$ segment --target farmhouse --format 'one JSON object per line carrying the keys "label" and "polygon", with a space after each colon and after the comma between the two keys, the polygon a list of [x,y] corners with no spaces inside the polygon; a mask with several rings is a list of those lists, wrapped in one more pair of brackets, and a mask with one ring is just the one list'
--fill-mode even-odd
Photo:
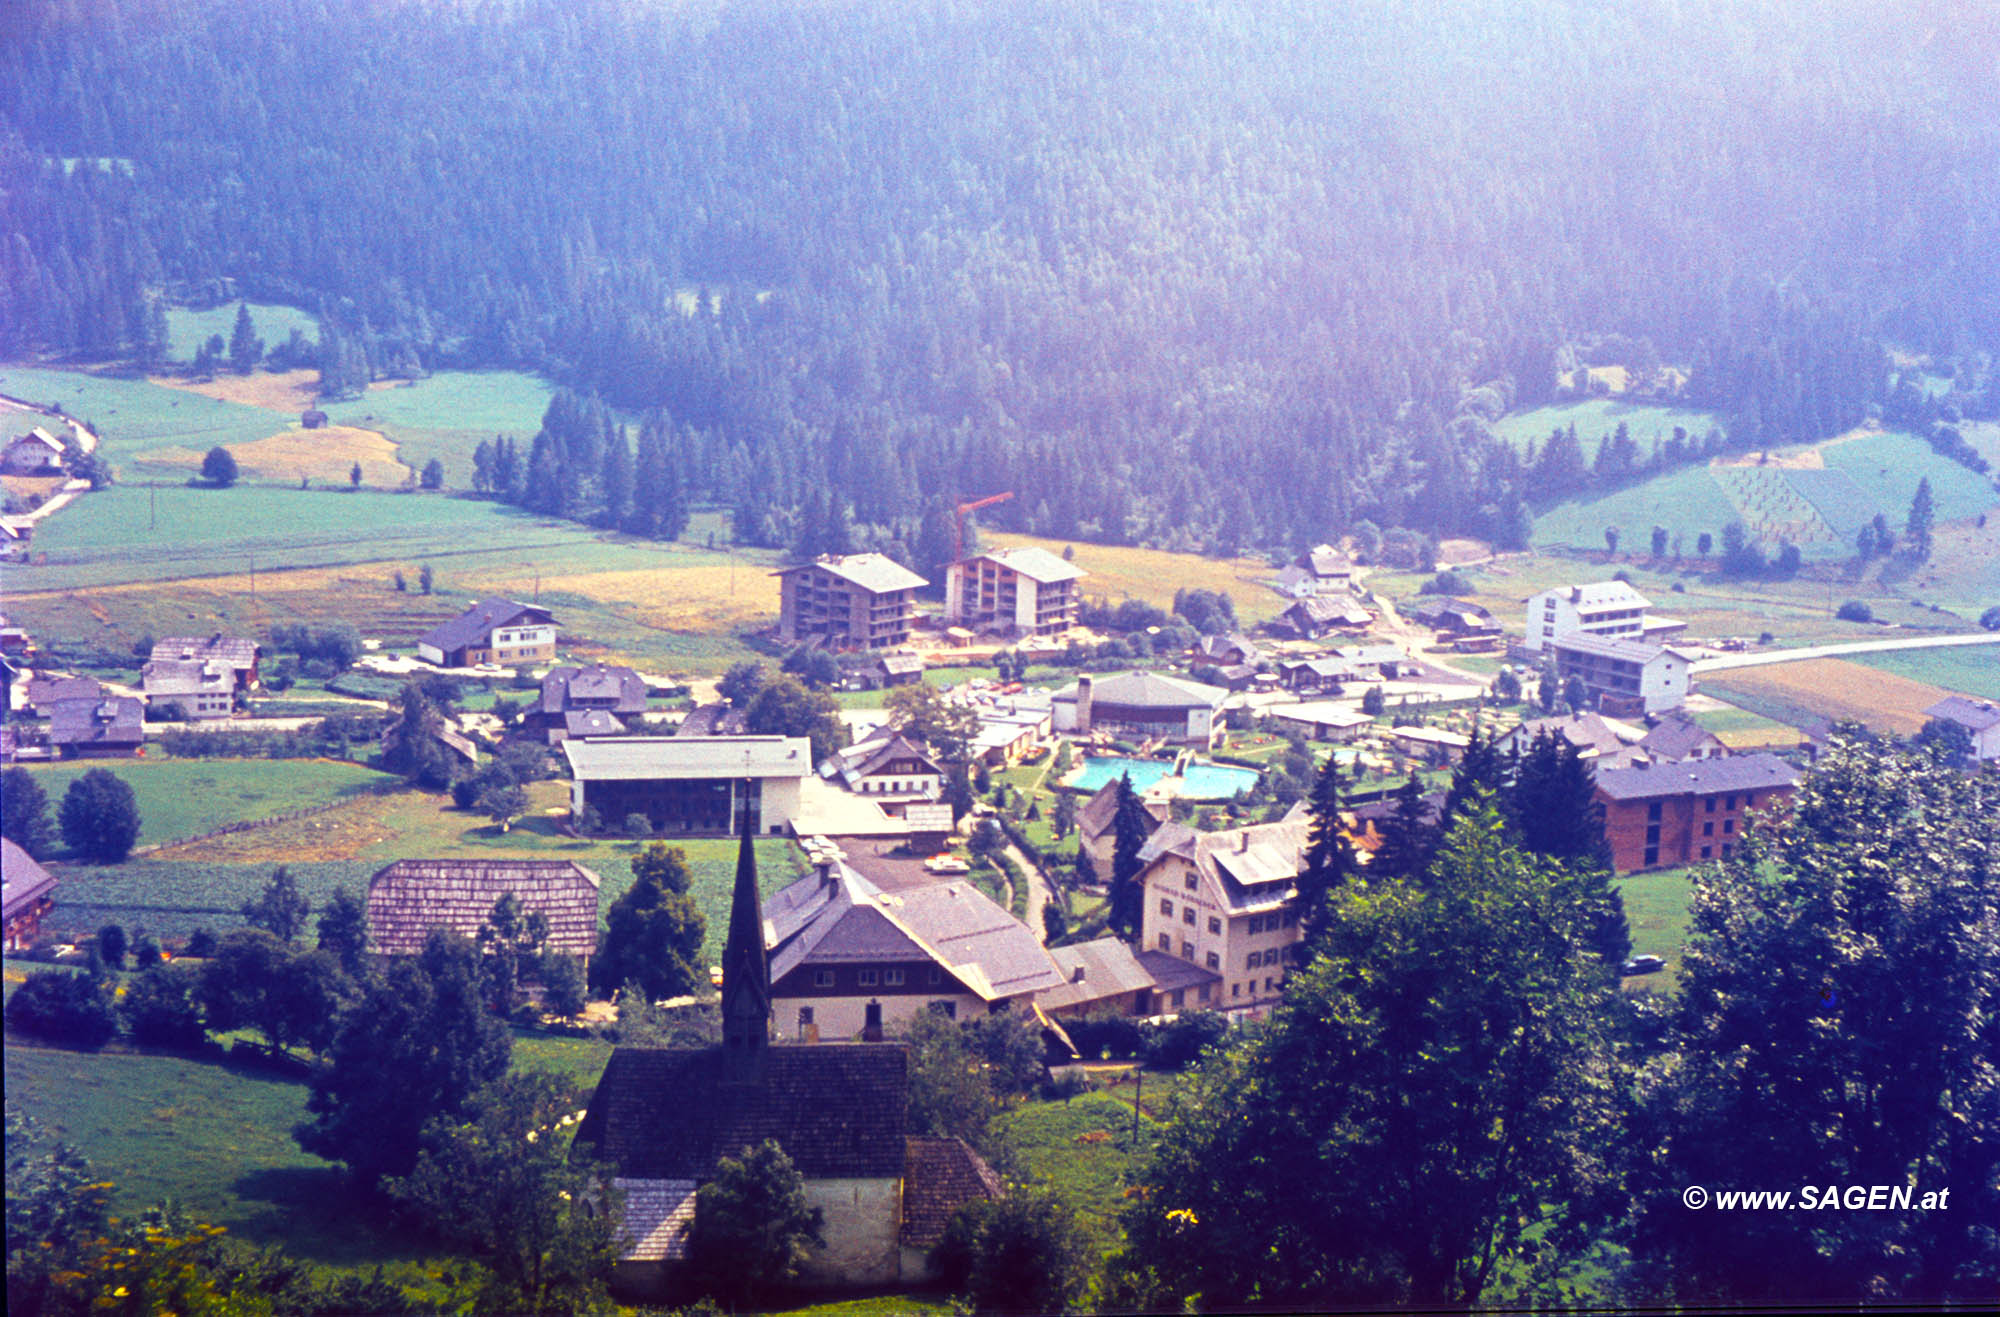
{"label": "farmhouse", "polygon": [[641,715],[647,710],[647,689],[641,676],[631,668],[598,664],[586,667],[558,666],[550,668],[543,678],[538,701],[525,721],[541,733],[547,744],[554,745],[570,737],[623,734],[627,727],[624,719]]}
{"label": "farmhouse", "polygon": [[1442,639],[1467,639],[1498,636],[1501,632],[1500,624],[1487,610],[1478,605],[1450,598],[1437,597],[1419,600],[1402,608],[1403,617],[1431,628]]}
{"label": "farmhouse", "polygon": [[1351,581],[1352,563],[1347,557],[1332,546],[1323,543],[1313,547],[1300,556],[1297,564],[1307,571],[1321,590],[1346,588]]}
{"label": "farmhouse", "polygon": [[1400,674],[1413,673],[1421,668],[1421,664],[1411,658],[1395,645],[1383,643],[1370,645],[1350,645],[1336,646],[1332,653],[1346,662],[1349,668],[1369,680],[1376,674],[1387,680],[1395,680]]}
{"label": "farmhouse", "polygon": [[1800,777],[1796,769],[1773,754],[1760,753],[1663,765],[1642,765],[1596,772],[1596,797],[1605,810],[1605,832],[1611,847],[1614,870],[1620,873],[1660,867],[1675,867],[1732,855],[1751,810],[1790,798]]}
{"label": "farmhouse", "polygon": [[0,472],[10,475],[29,476],[61,475],[65,450],[62,442],[44,428],[37,427],[26,434],[13,438],[0,453]]}
{"label": "farmhouse", "polygon": [[62,758],[129,757],[137,754],[144,740],[143,705],[138,698],[107,695],[95,698],[57,700],[45,707],[49,721],[48,742]]}
{"label": "farmhouse", "polygon": [[1729,748],[1719,737],[1681,713],[1672,713],[1658,721],[1638,743],[1638,749],[1654,763],[1671,763],[1724,757],[1731,753]]}
{"label": "farmhouse", "polygon": [[1980,761],[2000,760],[2000,704],[1987,700],[1976,700],[1954,695],[1925,709],[1926,717],[1947,721],[1965,729],[1971,740],[1974,758]]}
{"label": "farmhouse", "polygon": [[1264,659],[1262,651],[1250,638],[1240,633],[1202,636],[1190,650],[1189,657],[1191,664],[1230,668],[1245,665],[1253,667]]}
{"label": "farmhouse", "polygon": [[[1108,882],[1112,875],[1119,780],[1114,778],[1096,790],[1076,811],[1076,825],[1081,849],[1088,853],[1099,882]],[[1146,832],[1149,837],[1170,815],[1170,807],[1164,799],[1141,797],[1141,803],[1146,815]]]}
{"label": "farmhouse", "polygon": [[1099,679],[1087,674],[1053,696],[1053,730],[1080,735],[1104,734],[1121,739],[1210,746],[1220,723],[1217,716],[1228,693],[1220,688],[1150,672],[1132,672]]}
{"label": "farmhouse", "polygon": [[878,552],[838,556],[831,555],[775,573],[780,582],[779,638],[787,644],[814,643],[836,650],[895,648],[908,643],[914,616],[914,592],[928,584],[923,578]]}
{"label": "farmhouse", "polygon": [[835,753],[821,769],[822,774],[838,781],[848,791],[869,797],[891,817],[901,817],[908,805],[936,802],[942,797],[944,770],[924,746],[884,726],[866,739]]}
{"label": "farmhouse", "polygon": [[1075,625],[1081,592],[1077,584],[1086,574],[1072,564],[1040,547],[1029,546],[995,550],[952,563],[946,573],[946,621],[955,625],[1023,636],[1060,634]]}
{"label": "farmhouse", "polygon": [[149,656],[150,662],[170,662],[216,664],[229,669],[233,689],[252,689],[259,684],[258,666],[262,650],[258,643],[247,638],[226,636],[218,632],[206,637],[171,637],[155,642]]}
{"label": "farmhouse", "polygon": [[1319,657],[1310,659],[1292,659],[1280,661],[1279,670],[1280,679],[1286,688],[1301,694],[1329,692],[1338,695],[1342,681],[1358,676],[1345,660],[1334,657]]}
{"label": "farmhouse", "polygon": [[922,656],[910,653],[884,653],[873,657],[853,673],[863,689],[885,689],[921,682],[925,666]]}
{"label": "farmhouse", "polygon": [[54,907],[53,894],[58,881],[11,839],[0,838],[0,905],[4,910],[4,947],[10,953],[32,949],[39,934],[41,921]]}
{"label": "farmhouse", "polygon": [[465,667],[483,664],[513,665],[554,659],[558,626],[549,610],[503,598],[489,598],[480,602],[418,639],[418,658],[441,667]]}
{"label": "farmhouse", "polygon": [[779,833],[800,813],[802,784],[813,768],[808,738],[777,736],[630,736],[605,740],[569,739],[560,745],[572,775],[571,818],[581,821],[588,810],[614,827],[634,813],[646,815],[654,832],[690,835],[727,835],[739,829],[746,818],[758,833]]}
{"label": "farmhouse", "polygon": [[612,1055],[576,1134],[576,1144],[616,1166],[622,1197],[620,1282],[629,1287],[655,1288],[687,1257],[699,1186],[713,1178],[718,1161],[770,1137],[780,1145],[804,1179],[807,1199],[824,1212],[823,1242],[802,1268],[807,1279],[826,1284],[884,1285],[925,1279],[927,1251],[959,1206],[1000,1196],[999,1182],[970,1148],[956,1141],[912,1137],[909,1124],[907,1051],[899,1042],[772,1046],[773,967],[767,955],[753,853],[746,833],[740,849],[723,969],[724,1042],[719,1046],[663,1049],[620,1047]]}
{"label": "farmhouse", "polygon": [[1141,947],[1163,956],[1174,956],[1209,975],[1197,989],[1196,1002],[1235,1013],[1261,1014],[1279,999],[1287,969],[1296,962],[1301,935],[1296,883],[1310,829],[1310,820],[1297,811],[1282,821],[1204,833],[1182,830],[1140,871],[1144,900]]}
{"label": "farmhouse", "polygon": [[1496,738],[1495,747],[1502,755],[1525,755],[1537,737],[1545,733],[1559,737],[1577,750],[1579,757],[1590,761],[1597,767],[1626,767],[1638,757],[1636,746],[1646,733],[1639,727],[1594,713],[1584,713],[1528,719]]}
{"label": "farmhouse", "polygon": [[182,719],[199,720],[228,717],[233,712],[236,687],[235,673],[227,663],[218,661],[155,659],[142,666],[142,687],[148,704],[155,709],[175,709]]}
{"label": "farmhouse", "polygon": [[1303,567],[1293,563],[1285,566],[1279,570],[1276,576],[1267,582],[1276,592],[1288,598],[1298,599],[1309,598],[1317,593],[1318,584],[1312,574]]}
{"label": "farmhouse", "polygon": [[1566,683],[1572,676],[1580,680],[1597,710],[1610,715],[1658,714],[1681,707],[1688,692],[1690,655],[1678,649],[1631,640],[1606,639],[1587,634],[1576,634],[1547,642],[1558,676]]}
{"label": "farmhouse", "polygon": [[567,860],[487,859],[403,859],[381,869],[372,876],[367,892],[366,911],[370,952],[388,957],[420,953],[431,928],[442,928],[475,939],[501,897],[510,894],[520,903],[524,917],[539,914],[548,924],[547,951],[586,960],[596,951],[600,881],[598,873]]}
{"label": "farmhouse", "polygon": [[806,847],[815,872],[770,897],[764,926],[771,958],[772,1000],[778,1027],[803,1042],[846,1040],[878,1041],[925,1009],[964,1019],[1026,1006],[1036,994],[1062,981],[1034,933],[967,881],[950,881],[885,892],[846,864],[844,856],[829,842],[811,838]]}
{"label": "farmhouse", "polygon": [[0,519],[0,561],[20,561],[25,559],[32,536],[32,524],[27,522],[17,525],[9,520]]}
{"label": "farmhouse", "polygon": [[102,684],[91,678],[71,676],[50,676],[33,671],[21,688],[25,709],[32,717],[48,718],[54,705],[75,701],[95,701],[104,698],[108,693]]}
{"label": "farmhouse", "polygon": [[1315,595],[1298,601],[1286,609],[1279,621],[1300,639],[1316,639],[1332,631],[1356,632],[1365,631],[1374,621],[1373,615],[1352,600],[1336,595]]}

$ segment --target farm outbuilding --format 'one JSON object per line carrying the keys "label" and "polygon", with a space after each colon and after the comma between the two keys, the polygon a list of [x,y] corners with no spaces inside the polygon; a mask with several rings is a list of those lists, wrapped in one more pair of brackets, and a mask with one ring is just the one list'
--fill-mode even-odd
{"label": "farm outbuilding", "polygon": [[600,876],[592,870],[567,860],[487,859],[412,859],[399,861],[378,871],[370,880],[366,902],[370,951],[384,957],[419,953],[431,929],[438,926],[474,938],[502,897],[511,893],[522,906],[523,916],[538,913],[549,923],[546,950],[586,960],[594,953],[597,941]]}

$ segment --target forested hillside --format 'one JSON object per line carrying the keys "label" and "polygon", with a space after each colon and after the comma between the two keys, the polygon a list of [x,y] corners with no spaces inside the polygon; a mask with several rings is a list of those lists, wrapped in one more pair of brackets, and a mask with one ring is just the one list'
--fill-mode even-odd
{"label": "forested hillside", "polygon": [[1552,491],[1489,427],[1502,411],[1543,401],[1578,364],[1678,364],[1683,402],[1718,412],[1733,447],[1836,433],[1893,398],[1885,342],[1928,353],[1960,372],[1959,407],[1993,408],[1983,353],[2000,340],[2000,37],[1975,6],[1726,0],[1468,0],[1441,6],[1265,0],[1080,5],[1032,0],[632,3],[627,0],[54,0],[6,7],[0,49],[0,355],[157,356],[164,300],[197,301],[231,291],[317,310],[327,388],[444,365],[529,365],[624,410],[664,409],[653,430],[689,496],[734,503],[743,537],[783,544],[831,489],[871,541],[906,535],[941,499],[1015,489],[995,523],[1038,533],[1216,549],[1307,543],[1360,521],[1518,540],[1527,503]]}

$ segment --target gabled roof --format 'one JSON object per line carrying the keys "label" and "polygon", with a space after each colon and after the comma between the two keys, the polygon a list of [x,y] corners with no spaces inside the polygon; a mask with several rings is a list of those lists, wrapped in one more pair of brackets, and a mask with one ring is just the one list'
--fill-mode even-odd
{"label": "gabled roof", "polygon": [[[1228,692],[1220,688],[1148,671],[1137,671],[1093,679],[1093,702],[1130,707],[1166,709],[1218,708],[1228,696]],[[1054,701],[1075,703],[1079,684],[1073,683],[1054,695]]]}
{"label": "gabled roof", "polygon": [[901,652],[890,652],[876,655],[873,660],[871,666],[879,669],[888,675],[904,675],[923,672],[925,668],[924,659],[919,655]]}
{"label": "gabled roof", "polygon": [[941,774],[943,770],[922,745],[896,732],[885,738],[869,742],[864,753],[843,762],[842,775],[849,785],[875,772],[880,771],[893,761],[914,759],[922,762],[922,772]]}
{"label": "gabled roof", "polygon": [[776,1140],[806,1179],[893,1179],[903,1175],[907,1156],[907,1058],[902,1044],[773,1045],[762,1052],[754,1078],[739,1083],[726,1080],[722,1047],[659,1049],[619,1047],[610,1058],[575,1141],[613,1164],[624,1179],[707,1181],[721,1156],[734,1156],[768,1138]]}
{"label": "gabled roof", "polygon": [[223,661],[235,668],[247,668],[255,665],[260,655],[259,643],[249,638],[227,636],[217,633],[207,637],[169,637],[155,642],[150,657],[154,661],[172,660]]}
{"label": "gabled roof", "polygon": [[1193,827],[1167,818],[1154,830],[1140,850],[1137,858],[1142,869],[1161,856],[1167,854],[1177,854],[1191,859],[1194,855],[1193,845],[1200,834]]}
{"label": "gabled roof", "polygon": [[1206,635],[1199,638],[1195,647],[1196,651],[1201,657],[1217,661],[1227,658],[1233,653],[1240,653],[1244,663],[1255,663],[1262,653],[1259,648],[1247,635],[1237,632],[1224,635]]}
{"label": "gabled roof", "polygon": [[880,553],[861,553],[841,556],[830,555],[821,557],[812,562],[784,569],[773,575],[784,576],[814,569],[821,569],[873,593],[879,593],[924,588],[928,583],[925,579]]}
{"label": "gabled roof", "polygon": [[1285,610],[1284,615],[1288,618],[1296,617],[1297,621],[1317,625],[1330,625],[1334,624],[1363,625],[1372,620],[1372,615],[1356,603],[1337,594],[1313,596],[1296,601]]}
{"label": "gabled roof", "polygon": [[549,924],[548,949],[563,955],[588,956],[596,950],[600,880],[595,871],[566,860],[480,859],[407,859],[379,869],[370,880],[366,902],[370,951],[385,955],[417,954],[432,927],[443,927],[474,938],[503,894],[512,893],[527,913],[540,912]]}
{"label": "gabled roof", "polygon": [[60,440],[41,427],[37,427],[13,439],[6,444],[4,451],[10,453],[17,448],[32,447],[47,451],[58,458],[63,454],[64,448]]}
{"label": "gabled roof", "polygon": [[1118,937],[1105,937],[1090,942],[1048,949],[1063,982],[1038,994],[1036,1003],[1045,1011],[1073,1007],[1139,990],[1150,990],[1154,985],[1154,978],[1137,959],[1131,947]]}
{"label": "gabled roof", "polygon": [[1638,745],[1658,762],[1672,762],[1687,759],[1699,749],[1711,743],[1721,745],[1720,738],[1691,719],[1683,717],[1668,717],[1648,732]]}
{"label": "gabled roof", "polygon": [[0,838],[0,892],[0,906],[4,906],[4,919],[10,923],[19,913],[29,910],[37,900],[52,893],[57,884],[56,880],[21,847],[11,840]]}
{"label": "gabled roof", "polygon": [[1275,578],[1275,583],[1282,589],[1288,592],[1305,583],[1315,579],[1306,568],[1295,563],[1290,564],[1279,570]]}
{"label": "gabled roof", "polygon": [[837,858],[824,869],[790,885],[765,902],[766,943],[771,952],[771,979],[775,982],[799,966],[904,958],[931,960],[982,999],[990,1002],[1050,987],[1061,981],[1048,955],[1031,931],[967,881],[951,881],[886,893]]}
{"label": "gabled roof", "polygon": [[700,706],[689,712],[675,729],[675,736],[692,738],[742,734],[746,711],[730,706],[726,701],[718,700]]}
{"label": "gabled roof", "polygon": [[69,699],[52,702],[45,709],[50,722],[49,739],[52,745],[136,745],[143,741],[143,706],[139,698],[108,696],[96,699]]}
{"label": "gabled roof", "polygon": [[1315,546],[1302,556],[1301,565],[1305,567],[1317,578],[1345,577],[1351,573],[1352,564],[1344,555],[1330,545],[1321,544]]}
{"label": "gabled roof", "polygon": [[549,610],[533,605],[496,597],[480,601],[458,616],[441,624],[420,638],[419,642],[447,653],[479,643],[488,637],[494,629],[510,625],[553,625],[555,620]]}
{"label": "gabled roof", "polygon": [[1655,766],[1600,770],[1595,775],[1596,787],[1613,801],[1636,800],[1685,794],[1706,795],[1724,792],[1791,787],[1799,782],[1799,773],[1790,763],[1768,752]]}
{"label": "gabled roof", "polygon": [[623,735],[626,730],[625,725],[610,711],[603,709],[573,709],[565,711],[562,716],[565,735],[575,738]]}
{"label": "gabled roof", "polygon": [[155,659],[144,664],[141,671],[143,689],[148,696],[167,696],[232,692],[235,687],[235,670],[227,661],[215,660],[210,661],[169,659]]}
{"label": "gabled roof", "polygon": [[[1116,816],[1119,779],[1113,778],[1095,791],[1077,811],[1076,820],[1080,835],[1094,838],[1112,827]],[[1146,809],[1150,828],[1156,827],[1169,814],[1169,807],[1164,801],[1142,798],[1141,803]]]}
{"label": "gabled roof", "polygon": [[1560,737],[1588,757],[1616,756],[1638,740],[1638,730],[1627,724],[1615,723],[1595,713],[1586,713],[1527,719],[1498,738],[1519,753],[1524,753],[1539,734],[1547,732]]}
{"label": "gabled roof", "polygon": [[599,664],[586,667],[559,666],[549,669],[541,682],[539,711],[550,716],[564,712],[574,703],[585,701],[597,703],[607,700],[616,701],[609,707],[615,713],[642,713],[647,708],[647,691],[643,679],[632,668]]}
{"label": "gabled roof", "polygon": [[60,702],[79,700],[95,700],[104,696],[105,688],[97,680],[85,677],[46,677],[33,674],[26,684],[26,700],[29,706],[46,717],[50,707]]}
{"label": "gabled roof", "polygon": [[1003,1183],[983,1158],[960,1138],[907,1138],[900,1245],[907,1248],[929,1248],[943,1238],[947,1226],[961,1208],[974,1201],[996,1201],[1003,1196]]}
{"label": "gabled roof", "polygon": [[765,736],[633,736],[607,740],[563,741],[562,749],[573,778],[592,780],[682,780],[757,777],[804,777],[812,771],[809,740],[805,737]]}
{"label": "gabled roof", "polygon": [[1037,546],[1019,546],[986,552],[961,561],[969,563],[984,557],[1042,585],[1083,578],[1087,574],[1059,556]]}
{"label": "gabled roof", "polygon": [[1205,983],[1219,982],[1221,975],[1189,960],[1156,950],[1145,950],[1137,953],[1136,958],[1141,966],[1154,980],[1154,992],[1161,993],[1197,988]]}
{"label": "gabled roof", "polygon": [[1348,660],[1336,657],[1320,657],[1309,659],[1291,659],[1282,661],[1279,666],[1282,673],[1293,674],[1304,672],[1325,679],[1336,679],[1351,675],[1353,667]]}
{"label": "gabled roof", "polygon": [[2000,725],[2000,704],[1987,700],[1976,700],[1954,694],[1924,710],[1927,717],[1947,720],[1958,724],[1975,733]]}
{"label": "gabled roof", "polygon": [[1232,910],[1241,912],[1278,906],[1296,894],[1296,882],[1311,827],[1309,816],[1289,815],[1282,821],[1197,834],[1161,850],[1191,859],[1197,869],[1221,891]]}

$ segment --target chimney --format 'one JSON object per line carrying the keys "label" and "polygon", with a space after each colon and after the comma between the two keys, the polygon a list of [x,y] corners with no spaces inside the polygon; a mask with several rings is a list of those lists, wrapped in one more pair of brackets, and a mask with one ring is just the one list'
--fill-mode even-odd
{"label": "chimney", "polygon": [[1072,984],[1084,982],[1086,977],[1086,966],[1078,965],[1073,969],[1070,981]]}
{"label": "chimney", "polygon": [[1238,836],[1238,842],[1237,851],[1246,853],[1250,845],[1249,829],[1246,828],[1239,831]]}
{"label": "chimney", "polygon": [[1077,686],[1076,707],[1076,730],[1081,733],[1087,733],[1091,731],[1093,679],[1089,673],[1079,675]]}

